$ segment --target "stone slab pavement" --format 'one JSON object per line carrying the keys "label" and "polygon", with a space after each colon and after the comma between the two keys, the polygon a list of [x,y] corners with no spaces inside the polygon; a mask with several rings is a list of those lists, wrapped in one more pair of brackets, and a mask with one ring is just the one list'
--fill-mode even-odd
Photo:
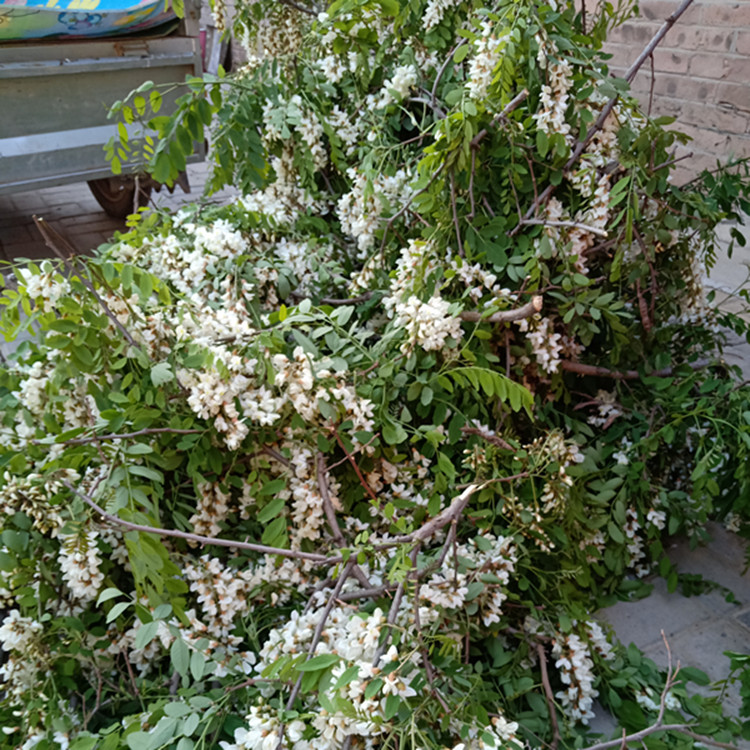
{"label": "stone slab pavement", "polygon": [[[669,642],[674,660],[704,670],[712,680],[725,678],[730,661],[722,654],[726,650],[750,653],[750,574],[744,573],[745,544],[736,536],[715,523],[710,529],[713,540],[708,546],[691,549],[685,540],[675,540],[669,553],[681,572],[698,574],[731,590],[739,603],[730,603],[717,591],[689,598],[677,593],[668,593],[663,580],[654,577],[652,595],[636,602],[621,602],[598,613],[597,617],[611,624],[621,641],[636,644],[660,666],[666,666],[666,654],[661,635],[662,629]],[[37,214],[61,229],[77,248],[84,252],[108,240],[114,232],[124,228],[124,222],[107,216],[83,183],[0,197],[0,256],[7,261],[19,257],[41,259],[50,255],[33,223],[32,216]],[[750,248],[737,248],[732,258],[722,253],[708,283],[724,307],[738,310],[736,293],[747,281],[750,264]],[[185,196],[178,187],[172,196],[165,191],[153,196],[155,204],[174,209],[199,198],[206,182],[207,168],[204,163],[188,167],[192,192]],[[727,359],[743,368],[746,378],[750,378],[750,345],[735,338],[727,351]],[[591,728],[610,736],[614,727],[611,718],[600,712]],[[727,709],[736,714],[739,707],[738,688],[727,691],[725,702]],[[235,194],[229,190],[211,197],[212,201],[231,201]],[[729,227],[722,227],[720,232],[728,238]],[[739,746],[750,750],[750,742]]]}
{"label": "stone slab pavement", "polygon": [[[125,221],[107,215],[94,198],[85,182],[74,184],[0,196],[0,260],[10,261],[16,258],[42,259],[50,256],[50,251],[45,245],[32,219],[35,214],[43,218],[71,241],[74,246],[82,252],[86,252],[109,240],[117,230],[125,230]],[[208,176],[208,166],[204,163],[190,164],[187,169],[191,192],[186,194],[177,186],[171,195],[165,188],[160,193],[152,192],[152,204],[175,210],[181,206],[199,199],[203,192]],[[237,192],[227,188],[209,197],[210,202],[225,202],[231,200]]]}

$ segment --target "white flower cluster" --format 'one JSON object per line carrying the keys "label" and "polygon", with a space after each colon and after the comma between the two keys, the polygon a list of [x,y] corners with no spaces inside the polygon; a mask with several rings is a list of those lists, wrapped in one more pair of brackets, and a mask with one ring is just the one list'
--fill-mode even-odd
{"label": "white flower cluster", "polygon": [[97,543],[98,531],[92,530],[80,534],[58,535],[61,543],[58,559],[63,579],[71,593],[79,605],[84,605],[96,599],[104,579],[104,575],[99,569],[102,561],[98,550]]}
{"label": "white flower cluster", "polygon": [[240,38],[248,57],[248,66],[252,69],[261,64],[264,60],[291,57],[300,49],[303,41],[303,35],[300,22],[301,13],[292,7],[279,3],[272,14],[265,16],[259,20],[252,20],[252,35],[246,33]]}
{"label": "white flower cluster", "polygon": [[481,23],[480,32],[474,43],[474,54],[469,65],[467,88],[470,97],[476,100],[486,99],[498,63],[503,50],[509,38],[507,35],[497,36],[494,32],[492,24],[486,20]]}
{"label": "white flower cluster", "polygon": [[[507,597],[505,590],[510,581],[510,575],[514,572],[517,559],[517,552],[512,537],[497,537],[488,533],[474,538],[467,544],[458,545],[456,553],[461,562],[460,566],[453,570],[446,570],[433,574],[420,589],[420,597],[435,605],[449,609],[454,609],[464,606],[471,582],[479,581],[481,576],[492,575],[495,580],[491,583],[485,583],[483,591],[471,600],[478,604],[480,615],[485,626],[499,622],[502,615],[502,605]],[[456,559],[455,566],[460,565]]]}
{"label": "white flower cluster", "polygon": [[42,624],[28,617],[22,617],[18,609],[12,609],[3,620],[0,629],[0,647],[7,652],[13,651],[24,652],[28,650],[30,645],[40,636],[44,629]]}
{"label": "white flower cluster", "polygon": [[[41,309],[45,312],[54,311],[59,300],[69,296],[71,291],[70,284],[66,278],[52,270],[43,270],[39,274],[27,267],[22,267],[17,270],[21,277],[21,283],[25,288],[29,297],[37,302],[41,301]],[[43,269],[49,265],[45,263]]]}
{"label": "white flower cluster", "polygon": [[422,24],[425,31],[428,32],[438,25],[442,20],[447,11],[456,7],[463,1],[461,0],[428,0],[422,19]]}
{"label": "white flower cluster", "polygon": [[341,109],[336,103],[327,117],[329,125],[336,135],[345,145],[344,151],[347,156],[351,156],[355,151],[361,139],[364,120],[359,118],[353,117],[347,112]]}
{"label": "white flower cluster", "polygon": [[358,56],[357,52],[353,50],[349,50],[346,55],[345,59],[343,55],[333,54],[328,54],[320,58],[317,62],[324,76],[328,82],[333,84],[340,83],[347,73],[356,73],[358,61]]}
{"label": "white flower cluster", "polygon": [[615,391],[608,391],[599,389],[594,400],[598,414],[593,414],[587,418],[587,422],[596,427],[601,427],[605,428],[611,425],[617,418],[623,414],[622,410],[617,402],[617,397]]}
{"label": "white flower cluster", "polygon": [[490,725],[481,728],[473,727],[469,730],[467,740],[455,745],[452,750],[522,750],[526,745],[523,740],[518,734],[518,723],[509,721],[498,709],[497,715],[493,716]]}
{"label": "white flower cluster", "polygon": [[451,304],[436,293],[425,303],[415,296],[411,296],[405,302],[398,301],[395,306],[395,325],[406,330],[407,337],[400,348],[403,353],[408,354],[417,346],[427,351],[441,351],[446,349],[449,338],[458,343],[462,337],[461,320],[451,313]]}
{"label": "white flower cluster", "polygon": [[253,192],[243,197],[240,202],[246,210],[263,215],[279,226],[285,226],[293,224],[301,214],[308,209],[320,213],[325,213],[325,207],[299,186],[293,162],[294,155],[290,145],[286,142],[280,157],[271,157],[270,163],[276,178],[264,188]]}
{"label": "white flower cluster", "polygon": [[572,86],[572,68],[567,60],[562,59],[557,61],[551,59],[547,50],[548,45],[553,48],[548,52],[556,53],[552,44],[549,42],[540,48],[540,55],[538,59],[543,63],[547,73],[547,82],[542,88],[540,99],[541,109],[532,116],[539,130],[548,135],[555,133],[559,133],[567,137],[570,135],[570,126],[566,121],[566,115],[569,104],[569,91]]}
{"label": "white flower cluster", "polygon": [[369,110],[377,110],[382,109],[393,103],[398,103],[408,96],[412,88],[416,86],[419,77],[417,69],[414,65],[409,64],[396,68],[391,78],[385,81],[378,95],[371,94],[366,97],[366,105]]}
{"label": "white flower cluster", "polygon": [[[287,726],[286,738],[292,750],[337,750],[347,737],[375,738],[388,730],[388,723],[374,720],[382,713],[387,695],[399,695],[404,699],[417,694],[410,684],[410,677],[402,675],[398,667],[382,675],[383,684],[378,694],[365,699],[365,691],[371,680],[382,672],[384,665],[406,661],[393,646],[379,659],[375,658],[379,639],[387,618],[379,608],[369,615],[353,614],[345,607],[334,607],[329,614],[313,655],[337,654],[343,661],[333,669],[334,682],[350,667],[357,667],[358,674],[340,689],[341,697],[348,701],[355,711],[329,711],[314,704],[309,705],[311,716],[307,725],[301,720]],[[324,611],[322,607],[303,614],[295,611],[281,627],[273,629],[261,650],[256,668],[259,673],[285,655],[295,656],[309,652],[309,645]],[[278,714],[261,703],[252,709],[246,719],[248,727],[236,730],[234,743],[222,743],[223,750],[239,750],[265,748],[267,738],[274,737],[273,748],[278,744],[280,725]],[[315,731],[316,736],[309,740],[301,739],[307,727]]]}
{"label": "white flower cluster", "polygon": [[638,532],[642,529],[638,519],[638,514],[635,508],[630,507],[626,511],[627,519],[623,529],[627,540],[627,548],[629,555],[628,567],[633,568],[638,577],[644,577],[650,573],[651,569],[649,565],[641,562],[646,557],[646,553],[644,549],[644,541]]}
{"label": "white flower cluster", "polygon": [[593,671],[594,665],[587,647],[583,640],[576,634],[570,634],[564,636],[560,635],[553,640],[552,654],[556,659],[555,665],[560,671],[560,680],[568,686],[566,690],[557,692],[556,697],[560,700],[563,710],[574,720],[586,724],[595,716],[592,709],[594,699],[598,696],[598,692],[593,686],[595,678]]}
{"label": "white flower cluster", "polygon": [[562,335],[554,331],[553,322],[548,318],[537,315],[532,318],[523,319],[517,322],[519,329],[527,334],[526,339],[530,345],[534,356],[541,369],[550,374],[557,372],[560,364],[564,344]]}
{"label": "white flower cluster", "polygon": [[217,536],[221,530],[220,523],[226,520],[229,510],[228,504],[229,495],[222,491],[219,482],[211,483],[205,482],[199,484],[197,488],[198,501],[196,513],[191,516],[190,521],[196,534],[208,536]]}
{"label": "white flower cluster", "polygon": [[393,206],[408,198],[410,191],[408,186],[409,174],[404,170],[399,170],[393,177],[381,175],[374,179],[370,187],[370,194],[366,197],[368,189],[368,178],[353,168],[347,169],[347,175],[352,182],[352,187],[350,191],[342,195],[337,204],[337,212],[343,231],[356,239],[360,257],[374,245],[374,238],[384,207],[384,201]]}
{"label": "white flower cluster", "polygon": [[[34,527],[43,533],[55,537],[63,524],[61,517],[49,500],[60,490],[62,486],[59,480],[50,480],[42,481],[42,476],[34,473],[21,477],[12,474],[6,471],[3,475],[3,484],[0,488],[0,527],[2,527],[4,518],[10,516],[19,511],[31,518]],[[65,477],[69,480],[74,480],[78,478],[78,474],[68,469]]]}

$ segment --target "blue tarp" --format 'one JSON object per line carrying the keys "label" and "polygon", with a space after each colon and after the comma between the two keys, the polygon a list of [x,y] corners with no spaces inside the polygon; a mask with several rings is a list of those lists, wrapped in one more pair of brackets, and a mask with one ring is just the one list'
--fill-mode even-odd
{"label": "blue tarp", "polygon": [[164,0],[63,0],[0,0],[0,42],[44,38],[58,38],[93,37],[119,35],[150,28],[174,17]]}

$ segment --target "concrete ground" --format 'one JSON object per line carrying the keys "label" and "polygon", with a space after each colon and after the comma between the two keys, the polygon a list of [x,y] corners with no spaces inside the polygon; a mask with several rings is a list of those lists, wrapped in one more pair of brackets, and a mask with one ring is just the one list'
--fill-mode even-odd
{"label": "concrete ground", "polygon": [[[8,195],[0,195],[0,260],[12,260],[16,258],[42,259],[50,256],[50,251],[45,245],[32,219],[35,214],[42,218],[68,238],[78,250],[85,252],[109,240],[116,231],[125,229],[125,221],[108,216],[96,201],[85,183],[61,186]],[[189,165],[187,169],[191,192],[187,194],[178,186],[171,195],[166,189],[152,195],[152,204],[175,210],[185,204],[198,200],[204,189],[208,174],[208,166],[204,163]],[[227,201],[236,193],[231,190],[224,190],[210,197],[211,202]]]}
{"label": "concrete ground", "polygon": [[[716,524],[710,528],[713,540],[708,546],[692,550],[684,540],[674,540],[670,556],[681,572],[698,574],[731,590],[739,603],[728,603],[719,591],[688,598],[678,593],[668,594],[664,580],[654,577],[652,595],[636,602],[621,602],[597,614],[599,618],[611,624],[620,639],[626,644],[633,642],[659,665],[666,666],[666,655],[661,634],[662,629],[669,642],[674,660],[703,670],[713,680],[726,677],[729,663],[724,651],[750,652],[750,575],[744,574],[745,544],[737,537]],[[124,228],[124,222],[108,217],[95,201],[84,183],[0,197],[0,254],[5,261],[20,257],[39,259],[50,255],[34,225],[31,215],[38,214],[63,231],[78,249],[86,251],[108,240],[114,232]],[[709,282],[723,305],[730,309],[739,309],[736,293],[747,281],[750,249],[738,248],[731,259],[724,253],[720,258]],[[198,163],[187,168],[193,193],[185,195],[178,187],[174,194],[154,194],[155,204],[173,209],[198,198],[206,182],[207,167]],[[750,346],[735,337],[727,352],[727,359],[742,366],[750,379]],[[727,709],[736,714],[740,705],[737,687],[729,690],[725,698]],[[613,724],[607,716],[600,715],[594,723],[595,730],[610,734]],[[211,198],[217,201],[232,200],[233,191],[225,191]],[[720,230],[728,239],[728,227]],[[750,742],[740,746],[750,749]]]}

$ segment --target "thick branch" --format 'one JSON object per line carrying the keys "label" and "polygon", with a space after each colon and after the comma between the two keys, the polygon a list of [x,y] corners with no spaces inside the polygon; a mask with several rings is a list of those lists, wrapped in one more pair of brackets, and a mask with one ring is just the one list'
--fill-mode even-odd
{"label": "thick branch", "polygon": [[521,307],[511,310],[497,312],[487,316],[480,312],[476,311],[464,311],[459,315],[460,319],[469,322],[477,322],[494,323],[511,322],[530,317],[541,311],[543,303],[543,298],[539,295],[534,295],[530,301]]}
{"label": "thick branch", "polygon": [[541,219],[524,219],[520,224],[527,225],[537,225],[555,227],[577,228],[606,239],[608,235],[607,231],[580,222],[559,220]]}
{"label": "thick branch", "polygon": [[[668,377],[674,375],[674,368],[670,367],[648,373],[641,373],[636,370],[628,370],[618,371],[599,366],[595,366],[567,360],[561,360],[560,364],[560,368],[565,371],[571,372],[580,375],[606,377],[618,380],[635,380],[644,377]],[[687,363],[693,370],[701,369],[709,365],[705,362],[700,362],[696,363]]]}
{"label": "thick branch", "polygon": [[[671,14],[631,66],[626,73],[625,78],[630,83],[641,67],[674,24],[685,11],[692,4],[693,0],[683,0],[679,7]],[[605,105],[594,123],[589,129],[583,140],[579,142],[563,168],[563,172],[568,172],[578,161],[594,137],[603,127],[619,98],[619,95],[614,95]],[[532,219],[536,215],[538,208],[546,203],[557,187],[550,183],[534,201],[524,216],[524,220]],[[509,232],[509,236],[514,236],[522,229],[523,221]]]}
{"label": "thick branch", "polygon": [[156,534],[162,536],[179,538],[205,545],[222,546],[237,549],[243,549],[260,553],[307,560],[329,564],[337,564],[342,562],[342,556],[328,557],[319,554],[273,547],[257,544],[210,537],[171,529],[165,529],[128,522],[104,510],[86,493],[76,488],[69,481],[63,481],[64,486],[79,497],[96,512],[109,522],[130,530]]}
{"label": "thick branch", "polygon": [[[491,126],[496,126],[521,104],[527,98],[529,93],[527,89],[523,89],[520,93],[515,96],[503,109],[503,110],[492,118]],[[478,132],[476,136],[472,140],[470,145],[472,149],[477,149],[481,141],[487,136],[489,131],[485,128]]]}
{"label": "thick branch", "polygon": [[[34,215],[33,218],[46,244],[63,262],[71,271],[75,271],[75,249],[55,230],[42,218]],[[79,272],[79,279],[92,295],[110,320],[130,345],[135,348],[141,348],[99,295],[91,282]],[[61,245],[71,253],[71,259],[65,256],[60,246]]]}
{"label": "thick branch", "polygon": [[[76,438],[63,442],[62,445],[79,445],[102,441],[115,440],[124,440],[152,434],[163,434],[167,433],[176,434],[195,434],[204,433],[205,429],[185,429],[163,428],[146,428],[138,431],[127,433],[113,433],[101,435],[94,435],[80,438]],[[32,440],[33,444],[45,445],[51,444],[44,440]]]}
{"label": "thick branch", "polygon": [[540,665],[542,682],[553,732],[553,737],[551,745],[551,750],[557,750],[560,738],[559,728],[553,694],[550,683],[547,668],[546,656],[544,648],[541,643],[537,643],[536,647]]}

